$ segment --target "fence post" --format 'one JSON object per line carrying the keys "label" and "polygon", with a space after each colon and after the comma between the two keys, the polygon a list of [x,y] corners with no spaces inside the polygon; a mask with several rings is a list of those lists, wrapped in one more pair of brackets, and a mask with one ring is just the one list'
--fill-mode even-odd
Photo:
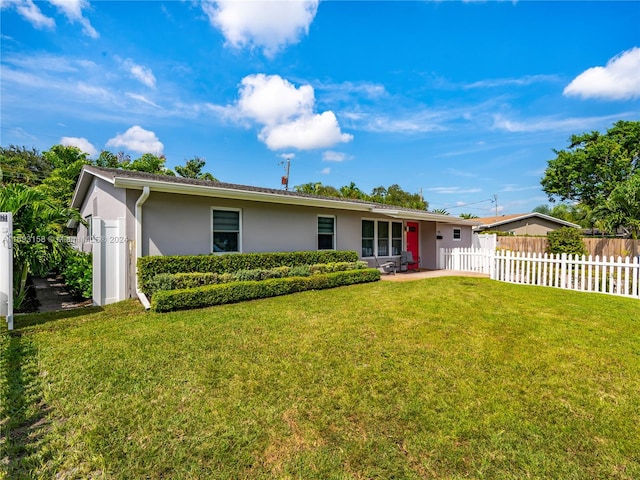
{"label": "fence post", "polygon": [[560,288],[564,289],[565,287],[566,289],[566,272],[567,256],[566,252],[561,254],[560,273]]}
{"label": "fence post", "polygon": [[0,265],[2,269],[0,281],[0,315],[6,316],[8,330],[13,330],[13,234],[13,223],[12,212],[4,212],[0,214],[0,248]]}

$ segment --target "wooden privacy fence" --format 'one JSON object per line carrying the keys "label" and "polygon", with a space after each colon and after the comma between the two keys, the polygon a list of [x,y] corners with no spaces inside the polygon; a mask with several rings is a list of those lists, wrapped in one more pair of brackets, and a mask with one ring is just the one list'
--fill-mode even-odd
{"label": "wooden privacy fence", "polygon": [[[605,238],[583,237],[583,241],[586,247],[588,255],[601,257],[620,256],[624,257],[628,256],[632,257],[640,255],[640,240],[625,239],[617,238]],[[506,236],[500,236],[497,238],[498,248],[517,252],[546,253],[548,243],[546,237]]]}
{"label": "wooden privacy fence", "polygon": [[544,286],[580,291],[604,293],[640,299],[640,257],[623,257],[576,256],[564,254],[546,254],[522,252],[497,251],[469,248],[457,248],[453,249],[440,249],[440,268],[462,271],[468,271],[488,274],[492,279],[513,283]]}

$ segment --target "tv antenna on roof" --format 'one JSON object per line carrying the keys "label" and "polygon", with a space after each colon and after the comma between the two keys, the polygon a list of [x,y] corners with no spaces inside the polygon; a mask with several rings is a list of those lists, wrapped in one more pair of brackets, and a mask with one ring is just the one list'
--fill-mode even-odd
{"label": "tv antenna on roof", "polygon": [[285,188],[286,191],[288,191],[289,185],[290,163],[291,159],[295,158],[295,154],[291,153],[288,153],[280,155],[284,160],[278,163],[282,165],[286,163],[285,170],[285,175],[283,175],[281,179],[281,183]]}

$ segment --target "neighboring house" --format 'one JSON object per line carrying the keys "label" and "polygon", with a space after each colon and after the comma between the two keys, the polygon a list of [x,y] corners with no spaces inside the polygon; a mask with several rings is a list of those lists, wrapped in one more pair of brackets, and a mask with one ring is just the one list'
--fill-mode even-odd
{"label": "neighboring house", "polygon": [[475,232],[492,231],[497,231],[506,232],[513,235],[523,235],[540,236],[547,235],[548,231],[553,231],[563,227],[582,228],[578,225],[540,213],[533,212],[522,214],[506,215],[494,217],[476,218],[482,224],[473,228]]}
{"label": "neighboring house", "polygon": [[302,251],[321,249],[354,250],[373,267],[379,260],[400,262],[401,251],[410,250],[423,268],[438,269],[438,247],[468,247],[472,245],[472,227],[479,222],[430,212],[350,199],[326,197],[281,190],[150,174],[132,171],[84,166],[71,202],[90,226],[77,225],[81,249],[94,252],[94,302],[100,305],[139,295],[135,273],[137,258],[150,255],[189,255],[200,254]]}

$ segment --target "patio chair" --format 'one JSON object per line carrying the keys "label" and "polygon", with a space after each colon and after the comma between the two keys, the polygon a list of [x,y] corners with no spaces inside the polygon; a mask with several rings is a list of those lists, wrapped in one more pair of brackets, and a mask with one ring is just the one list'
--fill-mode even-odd
{"label": "patio chair", "polygon": [[393,261],[389,261],[382,263],[380,263],[378,259],[375,255],[374,257],[376,265],[376,266],[381,273],[391,274],[395,275],[396,271],[396,263]]}
{"label": "patio chair", "polygon": [[401,254],[401,271],[405,271],[410,269],[413,270],[419,270],[420,266],[420,258],[415,260],[411,251],[403,251]]}

